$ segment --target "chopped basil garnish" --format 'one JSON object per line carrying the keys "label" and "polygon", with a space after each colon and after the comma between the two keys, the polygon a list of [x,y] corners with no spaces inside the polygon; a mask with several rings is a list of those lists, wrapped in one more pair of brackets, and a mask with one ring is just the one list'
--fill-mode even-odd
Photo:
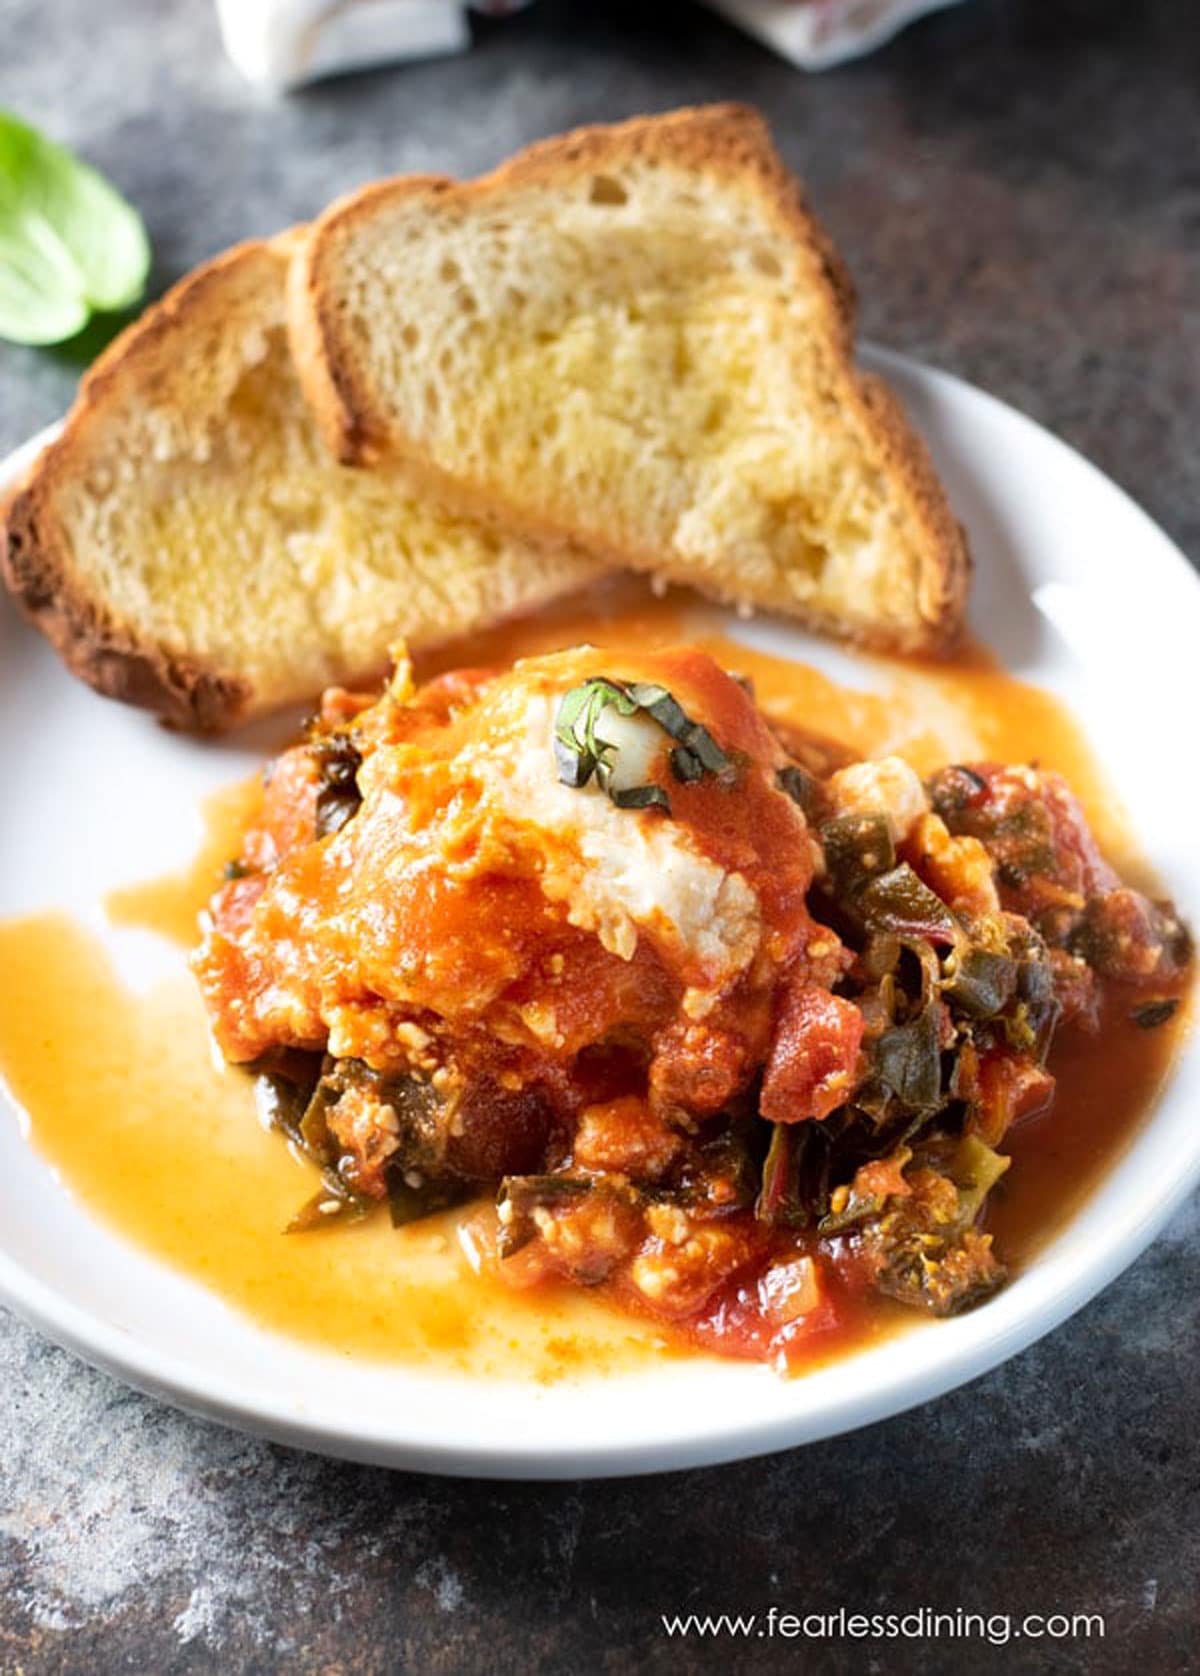
{"label": "chopped basil garnish", "polygon": [[598,735],[597,728],[604,711],[611,708],[625,718],[644,711],[676,743],[668,756],[672,772],[679,784],[695,783],[706,775],[725,776],[733,774],[733,762],[705,727],[691,719],[667,688],[651,683],[620,683],[605,677],[594,677],[567,692],[560,701],[555,722],[554,753],[559,782],[576,789],[587,785],[593,776],[616,807],[630,809],[657,807],[671,814],[670,795],[654,783],[618,789],[612,784],[618,746]]}
{"label": "chopped basil garnish", "polygon": [[554,743],[555,759],[560,782],[575,789],[584,786],[592,774],[595,764],[588,755],[578,750],[573,744],[568,746],[556,735]]}
{"label": "chopped basil garnish", "polygon": [[702,778],[705,770],[702,762],[698,755],[686,746],[679,745],[672,748],[669,759],[673,774],[680,783],[694,783]]}
{"label": "chopped basil garnish", "polygon": [[651,807],[660,807],[669,815],[671,810],[668,793],[662,788],[652,783],[609,792],[610,799],[617,808],[636,809]]}

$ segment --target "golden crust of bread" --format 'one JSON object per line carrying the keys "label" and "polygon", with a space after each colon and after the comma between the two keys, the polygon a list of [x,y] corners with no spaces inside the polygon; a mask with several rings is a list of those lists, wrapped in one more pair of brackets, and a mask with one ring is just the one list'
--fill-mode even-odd
{"label": "golden crust of bread", "polygon": [[0,573],[23,613],[39,628],[74,674],[105,696],[155,711],[170,725],[210,732],[230,725],[240,717],[251,698],[251,686],[237,671],[214,669],[185,651],[146,641],[80,578],[54,509],[56,490],[77,471],[81,437],[93,423],[102,423],[105,405],[119,380],[146,375],[193,313],[206,307],[209,292],[221,284],[226,273],[270,247],[256,240],[231,248],[180,281],[110,344],[85,376],[63,431],[35,460],[4,511],[0,539]]}
{"label": "golden crust of bread", "polygon": [[[498,508],[485,486],[449,476],[422,457],[419,444],[399,441],[355,370],[340,324],[335,272],[340,246],[382,207],[416,200],[431,210],[466,210],[500,199],[512,187],[561,186],[597,170],[645,157],[721,177],[756,195],[781,233],[809,252],[819,278],[825,325],[841,366],[840,399],[869,431],[911,514],[924,532],[924,555],[913,624],[902,633],[893,625],[854,623],[810,609],[799,613],[814,628],[879,649],[918,652],[946,650],[961,635],[971,564],[964,532],[952,514],[923,442],[886,384],[854,366],[855,295],[851,279],[832,243],[806,204],[802,187],[777,154],[764,119],[752,108],[730,102],[582,129],[535,143],[483,177],[463,183],[441,176],[409,176],[373,183],[333,203],[298,242],[289,278],[289,324],[293,353],[305,393],[332,449],[347,463],[367,465],[400,450],[425,469],[442,494],[478,511],[490,505],[506,517],[516,517],[515,508]],[[663,554],[610,545],[598,532],[583,532],[526,516],[519,519],[530,534],[583,542],[608,564],[640,567],[740,603],[736,586],[717,583]],[[759,602],[795,611],[784,601]]]}
{"label": "golden crust of bread", "polygon": [[903,484],[929,534],[931,558],[921,572],[918,605],[922,619],[930,628],[928,650],[949,651],[962,636],[971,575],[970,553],[965,531],[953,514],[926,447],[888,383],[872,374],[857,374],[858,391],[886,450],[889,467]]}
{"label": "golden crust of bread", "polygon": [[[649,156],[726,177],[767,205],[773,222],[810,254],[821,321],[843,364],[839,399],[852,404],[871,431],[878,457],[925,534],[927,556],[919,575],[918,626],[905,637],[809,609],[805,619],[814,627],[884,649],[927,650],[947,646],[961,625],[969,576],[966,546],[921,442],[888,387],[852,367],[854,296],[846,271],[775,150],[760,116],[744,107],[728,104],[578,131],[530,147],[487,177],[467,184],[431,175],[376,183],[331,207],[312,231],[302,228],[228,250],[181,281],[112,344],[85,379],[67,424],[0,509],[0,571],[21,607],[79,677],[107,695],[153,710],[174,726],[217,731],[265,705],[238,660],[199,654],[186,637],[146,634],[77,563],[60,515],[60,493],[87,469],[89,439],[101,435],[123,393],[171,381],[191,327],[250,294],[261,273],[290,262],[288,322],[293,354],[310,407],[341,458],[361,464],[387,454],[386,425],[355,384],[351,365],[336,352],[337,324],[322,273],[342,234],[387,201],[413,199],[467,206],[516,186],[555,185],[633,157]],[[429,499],[455,513],[502,526],[511,519],[484,490],[415,457],[406,465],[410,485],[423,483]],[[598,536],[587,543],[595,560],[657,571],[740,602],[736,582],[698,576],[656,552],[634,552]],[[578,531],[549,524],[523,528],[522,537],[574,546]]]}
{"label": "golden crust of bread", "polygon": [[[326,453],[289,361],[283,326],[284,282],[295,230],[268,241],[252,241],[228,250],[183,280],[113,343],[85,380],[61,434],[37,459],[0,514],[0,571],[19,604],[76,675],[104,694],[156,712],[170,725],[212,733],[282,704],[313,697],[324,684],[367,682],[384,673],[390,643],[400,634],[425,647],[536,606],[600,574],[599,563],[568,548],[522,542],[442,508],[408,469],[366,474],[344,470]],[[200,492],[230,509],[235,489],[255,521],[230,529],[231,512],[183,557],[204,591],[242,596],[242,577],[225,559],[246,531],[255,555],[266,554],[258,610],[277,608],[277,634],[289,639],[300,602],[296,666],[285,672],[247,651],[244,637],[216,651],[160,569],[142,570],[123,521],[123,541],[107,549],[94,524],[78,516],[79,493],[94,473],[115,480],[99,499],[130,507]],[[327,537],[309,564],[318,574],[333,573],[325,594],[308,596],[283,561],[298,533],[289,519],[288,486],[272,478],[268,456],[278,438],[302,436],[314,476],[300,485],[330,518],[352,526],[343,563]],[[244,372],[270,363],[278,379],[250,419],[241,413],[242,450],[233,454],[212,437],[235,422],[226,408]],[[173,428],[162,476],[158,476],[154,415],[168,415]],[[351,628],[343,607],[350,593],[367,629]],[[153,518],[133,521],[135,531],[161,533]],[[384,549],[389,576],[371,568]],[[221,558],[207,575],[207,555],[215,546]],[[163,549],[177,558],[169,534],[163,534]],[[146,589],[161,610],[146,612]]]}

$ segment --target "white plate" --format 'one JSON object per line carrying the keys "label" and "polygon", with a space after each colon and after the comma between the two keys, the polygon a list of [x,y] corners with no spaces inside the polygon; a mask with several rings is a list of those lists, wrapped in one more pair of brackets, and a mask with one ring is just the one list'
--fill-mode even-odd
{"label": "white plate", "polygon": [[[1200,1045],[1193,1040],[1152,1120],[1079,1215],[1010,1287],[973,1314],[895,1339],[789,1383],[761,1367],[684,1360],[621,1377],[548,1386],[476,1381],[338,1359],[265,1331],[90,1219],[28,1146],[12,1112],[0,1109],[0,1291],[16,1310],[84,1357],[167,1401],[289,1443],[386,1464],[455,1473],[538,1478],[639,1472],[721,1461],[802,1443],[886,1417],[977,1377],[1065,1319],[1136,1257],[1200,1177]],[[929,440],[957,511],[969,529],[978,567],[972,612],[975,628],[1014,673],[1052,688],[1080,715],[1130,807],[1144,845],[1186,913],[1200,912],[1200,798],[1181,728],[1199,713],[1200,586],[1177,550],[1125,495],[1078,456],[1015,412],[953,378],[875,353]],[[259,755],[247,745],[213,747],[175,738],[67,679],[46,645],[1,608],[0,746],[6,807],[0,832],[0,914],[62,906],[100,922],[94,906],[111,886],[185,864],[199,837],[198,803],[205,792],[248,771]],[[855,677],[854,665],[787,627],[761,622],[729,630]],[[4,468],[9,480],[29,449]]]}

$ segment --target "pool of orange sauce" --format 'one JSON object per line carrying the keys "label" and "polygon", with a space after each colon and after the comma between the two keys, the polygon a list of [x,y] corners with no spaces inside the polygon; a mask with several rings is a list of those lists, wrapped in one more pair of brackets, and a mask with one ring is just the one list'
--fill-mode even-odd
{"label": "pool of orange sauce", "polygon": [[[214,1062],[199,996],[185,971],[137,998],[123,986],[100,939],[61,915],[0,923],[0,1071],[29,1118],[32,1142],[84,1205],[158,1257],[210,1288],[263,1325],[341,1354],[543,1381],[633,1369],[681,1350],[659,1326],[617,1313],[594,1294],[563,1288],[524,1294],[473,1274],[457,1241],[459,1211],[396,1232],[383,1214],[353,1227],[286,1237],[280,1231],[311,1190],[311,1168],[257,1123],[249,1078]],[[706,645],[725,666],[752,678],[763,709],[869,753],[900,752],[923,772],[949,760],[985,757],[1039,761],[1068,775],[1110,857],[1134,880],[1147,881],[1129,827],[1075,721],[1050,695],[1011,679],[976,647],[943,664],[870,658],[871,691],[843,688],[814,668],[775,659],[722,637],[716,612],[684,594],[657,601],[640,583],[621,582],[420,661],[420,676],[461,664],[492,665],[585,640],[623,646],[689,640]],[[995,1194],[989,1223],[1005,1261],[1018,1269],[1082,1202],[1128,1143],[1168,1073],[1185,1021],[1147,1032],[1128,1021],[1128,997],[1112,997],[1101,1041],[1063,1034],[1052,1056],[1060,1090],[1052,1112],[1009,1135],[1014,1164]],[[153,930],[185,948],[195,940],[196,919],[258,802],[257,781],[232,786],[209,802],[206,840],[188,872],[115,890],[105,904],[113,925]],[[797,1366],[806,1368],[920,1321],[913,1313],[884,1302],[851,1313],[838,1331],[815,1340]]]}

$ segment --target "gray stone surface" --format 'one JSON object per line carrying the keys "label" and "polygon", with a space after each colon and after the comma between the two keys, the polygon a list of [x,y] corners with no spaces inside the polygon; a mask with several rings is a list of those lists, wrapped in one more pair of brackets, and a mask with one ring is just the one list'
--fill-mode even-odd
{"label": "gray stone surface", "polygon": [[[764,1461],[661,1479],[547,1487],[442,1482],[319,1461],[199,1424],[130,1393],[5,1319],[0,1359],[8,1415],[0,1461],[0,1670],[50,1671],[626,1669],[1152,1671],[1199,1669],[1200,1464],[1195,1427],[1200,1318],[1194,1282],[1200,1227],[1194,1203],[1130,1272],[1067,1326],[993,1375],[933,1405],[857,1435]],[[927,20],[870,62],[818,79],[800,77],[693,7],[542,4],[505,26],[485,29],[473,55],[328,85],[279,103],[252,93],[225,63],[205,0],[0,0],[0,97],[103,165],[143,209],[154,241],[156,290],[225,243],[312,214],[334,193],[381,172],[412,168],[479,169],[530,137],[578,122],[730,95],[761,103],[856,271],[868,334],[968,376],[1052,427],[1127,487],[1193,555],[1200,551],[1200,453],[1196,446],[1200,360],[1200,26],[1193,0],[977,0]],[[774,1603],[785,1609],[1104,1611],[1105,1640],[1009,1645],[671,1641],[659,1629],[660,1611],[759,1611]],[[0,348],[0,453],[61,412],[72,394],[80,356]]]}

